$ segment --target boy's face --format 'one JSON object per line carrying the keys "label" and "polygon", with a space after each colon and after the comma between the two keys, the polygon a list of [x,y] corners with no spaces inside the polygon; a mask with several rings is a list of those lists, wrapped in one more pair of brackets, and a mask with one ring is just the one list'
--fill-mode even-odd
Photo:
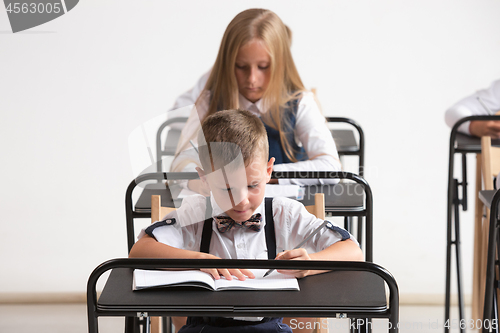
{"label": "boy's face", "polygon": [[270,180],[274,159],[273,157],[267,162],[262,158],[256,158],[246,167],[233,167],[229,166],[206,175],[201,168],[197,168],[201,178],[209,187],[219,207],[224,210],[229,217],[238,222],[245,221],[251,217],[262,202],[265,194],[265,185]]}

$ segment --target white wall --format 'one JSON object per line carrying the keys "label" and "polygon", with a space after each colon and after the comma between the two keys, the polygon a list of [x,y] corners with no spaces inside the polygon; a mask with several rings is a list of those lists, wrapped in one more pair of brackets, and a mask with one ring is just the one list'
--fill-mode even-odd
{"label": "white wall", "polygon": [[[326,115],[351,117],[361,124],[366,134],[366,177],[374,189],[375,261],[389,269],[399,281],[401,294],[444,294],[447,166],[449,131],[443,120],[444,110],[460,98],[500,77],[500,2],[491,0],[402,1],[398,0],[320,1],[164,1],[84,0],[63,17],[23,33],[11,34],[6,11],[0,10],[0,124],[3,180],[1,190],[0,292],[84,292],[90,270],[106,259],[126,256],[124,197],[126,187],[133,177],[128,150],[128,135],[140,124],[165,112],[178,94],[189,88],[213,63],[223,31],[235,14],[249,7],[265,7],[274,10],[293,31],[293,53],[304,82],[309,87],[316,87]],[[471,289],[472,211],[462,218],[464,285],[468,294]]]}

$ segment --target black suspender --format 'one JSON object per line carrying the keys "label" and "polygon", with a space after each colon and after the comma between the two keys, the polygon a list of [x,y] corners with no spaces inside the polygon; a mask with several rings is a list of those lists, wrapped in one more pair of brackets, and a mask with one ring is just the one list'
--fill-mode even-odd
{"label": "black suspender", "polygon": [[273,215],[273,207],[272,209],[273,198],[265,198],[265,222],[266,220],[265,228],[265,232],[266,242],[268,253],[268,259],[271,260],[276,258],[276,242],[274,222]]}
{"label": "black suspender", "polygon": [[[265,231],[266,244],[268,251],[268,259],[275,259],[276,255],[276,243],[275,230],[273,216],[273,210],[272,206],[273,198],[265,198],[265,220],[266,222],[264,231]],[[212,222],[213,220],[211,216],[212,212],[212,208],[210,200],[210,197],[207,197],[206,206],[206,216],[209,216],[204,222],[201,243],[200,248],[200,252],[209,253],[212,231]]]}
{"label": "black suspender", "polygon": [[205,216],[206,218],[204,222],[200,247],[200,252],[206,253],[208,254],[209,253],[212,231],[212,208],[210,199],[209,195],[207,198],[206,196],[206,214]]}

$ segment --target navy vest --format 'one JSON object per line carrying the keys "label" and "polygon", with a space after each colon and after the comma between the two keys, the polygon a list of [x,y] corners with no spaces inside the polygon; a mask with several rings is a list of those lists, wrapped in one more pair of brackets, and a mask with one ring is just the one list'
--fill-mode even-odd
{"label": "navy vest", "polygon": [[[295,157],[298,161],[307,160],[307,156],[303,147],[299,147],[296,142],[293,131],[296,125],[296,119],[298,108],[298,100],[294,99],[287,103],[287,107],[282,112],[282,124],[286,139],[289,142]],[[292,162],[285,153],[285,147],[281,140],[279,133],[280,132],[264,123],[267,132],[269,145],[269,158],[274,157],[275,159],[275,164],[292,163]]]}

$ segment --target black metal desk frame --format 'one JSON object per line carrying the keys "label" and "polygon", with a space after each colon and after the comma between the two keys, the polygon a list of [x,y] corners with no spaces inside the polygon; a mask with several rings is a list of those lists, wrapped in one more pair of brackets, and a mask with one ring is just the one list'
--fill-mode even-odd
{"label": "black metal desk frame", "polygon": [[[185,259],[115,259],[106,262],[97,267],[89,277],[87,288],[87,305],[89,333],[98,333],[98,316],[122,316],[146,318],[150,316],[174,316],[194,314],[200,316],[254,316],[258,314],[268,316],[304,316],[315,317],[319,315],[323,317],[343,317],[347,315],[351,318],[389,318],[389,332],[398,333],[399,307],[399,299],[397,283],[389,272],[375,264],[367,262],[300,261],[246,260],[211,259],[207,260]],[[352,307],[342,308],[342,305],[336,305],[333,299],[331,305],[313,306],[305,307],[300,304],[283,304],[279,305],[265,304],[249,307],[234,305],[228,306],[221,306],[214,304],[200,306],[169,304],[153,305],[148,302],[139,307],[115,303],[102,305],[97,300],[96,286],[99,278],[103,273],[111,269],[126,268],[153,269],[166,268],[215,268],[251,268],[306,269],[313,269],[338,271],[367,272],[377,275],[387,284],[390,293],[388,303],[384,306],[371,309]],[[130,285],[130,290],[123,290],[124,293],[133,293]],[[132,331],[134,327],[127,327],[127,331]]]}
{"label": "black metal desk frame", "polygon": [[327,123],[345,123],[350,125],[355,128],[358,134],[359,138],[359,142],[357,145],[349,140],[346,145],[342,141],[342,137],[336,136],[335,133],[337,131],[347,131],[345,130],[331,130],[332,135],[336,142],[338,152],[339,156],[358,156],[358,174],[363,177],[364,173],[364,168],[365,158],[364,154],[365,146],[365,142],[364,133],[360,125],[353,120],[349,118],[341,117],[326,117]]}
{"label": "black metal desk frame", "polygon": [[[150,180],[156,180],[162,190],[150,191],[146,193],[150,194],[159,194],[158,191],[162,191],[162,200],[169,201],[164,195],[171,195],[169,191],[166,191],[165,186],[161,181],[168,180],[183,179],[198,179],[198,173],[177,172],[179,173],[150,173],[142,175],[133,180],[129,185],[126,192],[125,200],[127,238],[128,252],[135,242],[134,227],[134,219],[139,218],[151,218],[151,213],[150,208],[142,210],[135,209],[133,205],[132,194],[136,187],[143,182]],[[297,178],[303,178],[305,174],[309,175],[313,178],[337,178],[354,180],[355,184],[363,186],[365,195],[368,195],[366,191],[368,189],[370,197],[366,202],[371,204],[371,191],[365,180],[359,176],[352,173],[344,172],[273,172],[272,177],[276,179],[285,178],[293,178],[293,174]],[[367,210],[373,208],[360,206],[351,208],[345,207],[326,207],[327,211],[333,216],[354,216],[361,217],[370,215],[371,220],[371,213],[367,214]],[[372,221],[365,221],[367,229],[365,233],[367,250],[372,248],[372,244],[368,239],[372,237],[372,232],[371,227]],[[363,228],[358,228],[359,232]],[[371,253],[370,249],[367,253]]]}
{"label": "black metal desk frame", "polygon": [[[169,137],[170,131],[167,135],[166,142],[173,141],[172,144],[163,148],[161,141],[161,137],[165,129],[170,125],[176,123],[183,123],[187,122],[188,117],[174,117],[176,118],[169,119],[162,123],[157,131],[156,138],[156,155],[157,171],[162,173],[162,156],[174,156],[176,151],[178,138],[177,135],[181,135],[179,133],[174,134],[175,138]],[[176,132],[180,132],[178,129]]]}
{"label": "black metal desk frame", "polygon": [[[450,318],[451,278],[451,266],[452,246],[455,246],[456,267],[458,296],[459,320],[464,319],[465,315],[462,291],[461,270],[460,224],[459,222],[460,208],[461,205],[463,211],[467,211],[468,207],[467,198],[467,168],[466,153],[472,153],[476,154],[481,152],[481,148],[480,139],[462,134],[458,133],[458,127],[468,121],[479,121],[500,120],[500,116],[470,116],[459,120],[453,127],[450,134],[449,151],[448,185],[447,204],[447,238],[446,261],[446,282],[445,305],[445,324]],[[454,178],[454,158],[455,154],[462,154],[462,180]],[[462,190],[462,199],[459,198],[459,186]],[[449,325],[445,327],[445,332],[449,330]],[[461,332],[465,332],[465,329],[461,328]]]}
{"label": "black metal desk frame", "polygon": [[[359,138],[359,144],[356,144],[355,139],[347,135],[346,136],[348,130],[339,130],[342,135],[336,135],[336,130],[331,131],[333,138],[336,139],[337,148],[339,156],[350,155],[358,156],[359,159],[358,164],[358,174],[363,177],[364,161],[364,150],[365,144],[364,133],[360,125],[350,118],[340,117],[326,117],[327,123],[346,123],[353,127],[357,131]],[[184,117],[176,117],[166,121],[158,128],[156,136],[156,148],[157,170],[158,172],[162,172],[162,157],[175,155],[176,143],[164,148],[161,142],[161,138],[164,130],[173,123],[185,123],[188,118]],[[166,142],[173,140],[167,136]]]}

